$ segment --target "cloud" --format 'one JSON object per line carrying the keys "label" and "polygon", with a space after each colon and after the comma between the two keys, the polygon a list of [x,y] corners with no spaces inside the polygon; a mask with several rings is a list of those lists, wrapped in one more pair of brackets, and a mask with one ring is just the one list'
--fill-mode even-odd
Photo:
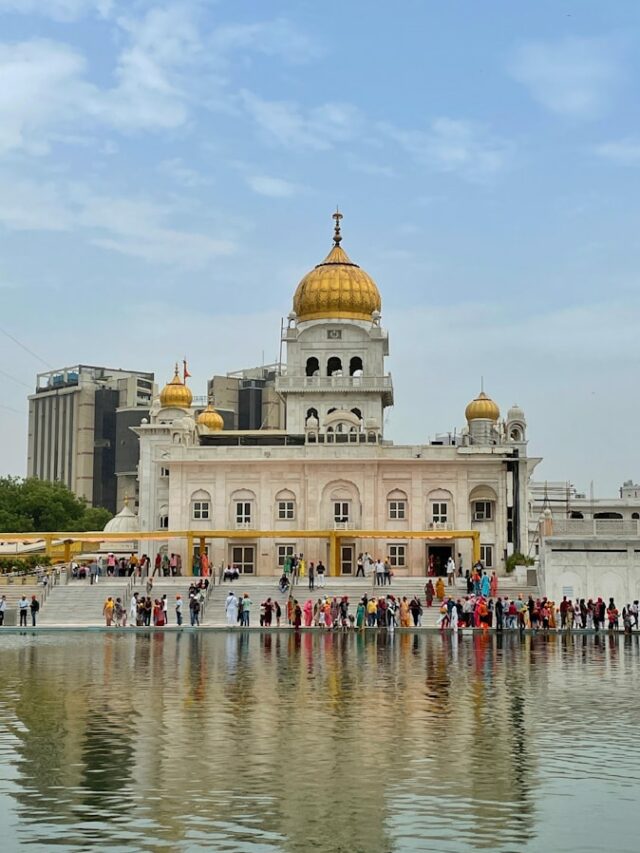
{"label": "cloud", "polygon": [[374,163],[359,159],[350,155],[346,161],[349,168],[354,171],[373,177],[395,177],[397,173],[391,166]]}
{"label": "cloud", "polygon": [[462,177],[474,181],[483,181],[495,175],[506,167],[513,153],[513,145],[507,140],[494,136],[483,126],[469,121],[444,117],[433,119],[427,130],[406,130],[386,124],[379,125],[385,135],[401,145],[417,162],[424,166],[441,172],[457,174]]}
{"label": "cloud", "polygon": [[358,110],[348,103],[329,102],[308,110],[293,102],[266,100],[244,89],[241,93],[241,101],[246,111],[268,138],[286,147],[320,150],[329,150],[339,142],[348,140],[354,137],[362,123],[362,119]]}
{"label": "cloud", "polygon": [[0,223],[7,229],[13,231],[68,231],[73,225],[73,213],[64,203],[60,197],[59,188],[54,184],[49,182],[39,184],[29,179],[8,179],[0,176]]}
{"label": "cloud", "polygon": [[189,269],[201,268],[217,258],[232,254],[236,247],[233,240],[226,238],[214,238],[206,233],[178,228],[172,224],[173,205],[163,204],[153,199],[108,194],[82,183],[69,184],[55,183],[39,184],[35,181],[19,180],[0,175],[0,224],[10,231],[58,231],[77,232],[90,243],[101,248],[156,264],[167,264]]}
{"label": "cloud", "polygon": [[68,46],[45,40],[35,40],[14,44],[0,44],[0,78],[2,82],[0,89],[0,154],[13,149],[24,149],[33,153],[43,153],[48,143],[48,134],[52,127],[72,121],[77,112],[78,104],[83,102],[88,95],[89,89],[82,79],[85,69],[84,58]]}
{"label": "cloud", "polygon": [[616,48],[612,42],[601,39],[569,37],[553,42],[534,41],[523,44],[515,51],[510,66],[512,76],[527,87],[535,100],[552,112],[572,118],[589,119],[600,117],[609,106],[620,77]]}
{"label": "cloud", "polygon": [[233,24],[220,26],[213,33],[209,41],[211,47],[218,53],[227,54],[240,50],[246,52],[250,50],[272,57],[277,57],[294,64],[302,64],[319,57],[322,53],[318,44],[284,18],[280,18],[273,21],[261,22],[249,24]]}
{"label": "cloud", "polygon": [[57,21],[66,22],[74,21],[94,12],[103,17],[108,16],[114,5],[112,0],[0,0],[0,13],[13,13],[29,15],[41,15]]}
{"label": "cloud", "polygon": [[262,175],[256,175],[245,178],[248,186],[257,194],[273,198],[281,198],[290,197],[294,195],[299,191],[299,187],[293,183],[279,178]]}
{"label": "cloud", "polygon": [[185,5],[173,5],[152,9],[141,19],[120,18],[118,22],[130,41],[119,55],[114,74],[118,84],[110,90],[96,93],[88,104],[88,111],[108,124],[112,124],[123,130],[175,128],[183,125],[188,117],[189,87],[188,70],[194,67],[202,51],[202,42],[194,17]]}
{"label": "cloud", "polygon": [[189,188],[195,188],[212,182],[190,167],[186,165],[182,158],[178,157],[162,161],[159,165],[158,170],[182,186]]}
{"label": "cloud", "polygon": [[595,152],[600,156],[615,163],[626,166],[635,166],[640,165],[640,140],[629,138],[614,140],[599,145],[595,147]]}

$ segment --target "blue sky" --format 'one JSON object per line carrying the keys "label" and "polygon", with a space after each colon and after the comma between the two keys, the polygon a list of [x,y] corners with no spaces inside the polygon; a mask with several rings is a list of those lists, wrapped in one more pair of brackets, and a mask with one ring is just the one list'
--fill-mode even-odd
{"label": "blue sky", "polygon": [[[195,393],[204,393],[207,376],[277,358],[280,318],[288,313],[296,283],[330,248],[331,211],[341,204],[345,248],[377,281],[383,297],[383,324],[389,329],[396,402],[386,427],[389,438],[413,443],[463,424],[464,405],[479,390],[480,376],[504,411],[515,401],[526,409],[531,453],[545,457],[538,478],[569,479],[584,490],[594,480],[597,494],[613,494],[625,477],[640,478],[637,442],[640,114],[637,107],[640,7],[635,0],[527,3],[402,0],[397,4],[292,2],[124,2],[104,0],[0,0],[0,438],[0,473],[25,473],[27,395],[40,369],[81,362],[154,370],[162,383],[175,360],[188,356]],[[16,344],[6,332],[40,357],[41,362]]]}

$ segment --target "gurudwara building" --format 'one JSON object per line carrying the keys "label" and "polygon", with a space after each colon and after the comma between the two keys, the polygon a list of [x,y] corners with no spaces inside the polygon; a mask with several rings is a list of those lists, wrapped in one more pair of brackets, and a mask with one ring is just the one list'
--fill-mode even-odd
{"label": "gurudwara building", "polygon": [[384,438],[384,411],[394,403],[393,381],[386,367],[390,339],[381,321],[381,296],[374,280],[347,255],[341,244],[340,214],[336,212],[333,245],[327,257],[300,280],[282,337],[287,356],[274,385],[284,407],[284,429],[228,430],[212,402],[203,410],[193,406],[192,392],[177,371],[153,403],[148,420],[135,429],[140,439],[139,488],[139,524],[142,531],[166,531],[165,536],[147,546],[181,554],[184,566],[192,565],[192,556],[204,546],[213,565],[234,564],[244,574],[272,575],[279,572],[287,555],[304,553],[306,560],[323,561],[332,574],[355,574],[358,553],[389,559],[396,575],[424,575],[429,567],[442,574],[449,556],[468,567],[478,552],[486,567],[501,573],[509,554],[527,549],[529,477],[539,460],[528,456],[525,414],[514,405],[503,420],[497,404],[482,392],[465,407],[466,426],[453,437],[427,444],[397,445]]}

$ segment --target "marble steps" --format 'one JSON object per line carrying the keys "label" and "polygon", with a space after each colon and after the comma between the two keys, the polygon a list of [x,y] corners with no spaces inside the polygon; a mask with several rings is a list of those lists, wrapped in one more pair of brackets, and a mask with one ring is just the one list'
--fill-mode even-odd
{"label": "marble steps", "polygon": [[93,585],[88,581],[74,581],[54,587],[41,610],[38,622],[41,626],[56,626],[60,625],[77,626],[99,626],[104,624],[102,609],[107,596],[119,597],[124,601],[128,582],[127,578],[101,578],[99,582]]}

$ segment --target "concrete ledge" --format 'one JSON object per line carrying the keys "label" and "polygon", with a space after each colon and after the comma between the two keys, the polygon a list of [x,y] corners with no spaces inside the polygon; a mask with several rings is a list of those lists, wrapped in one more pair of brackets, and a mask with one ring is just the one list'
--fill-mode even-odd
{"label": "concrete ledge", "polygon": [[[237,626],[232,627],[223,625],[192,627],[188,625],[179,626],[175,625],[159,627],[132,627],[120,628],[92,625],[48,626],[22,628],[10,626],[0,626],[0,639],[3,635],[26,634],[53,634],[87,632],[91,633],[128,634],[154,634],[187,632],[200,633],[290,633],[294,632],[315,634],[356,635],[363,633],[377,633],[398,634],[427,633],[448,636],[455,634],[449,629],[442,629],[432,626],[404,628],[397,627],[392,630],[387,628],[367,627],[360,629],[334,629],[328,630],[317,627],[302,627],[296,629],[288,625],[264,627],[258,626],[243,627]],[[548,631],[527,629],[498,631],[494,628],[488,629],[465,628],[454,632],[459,636],[481,636],[486,634],[506,637],[523,635],[532,636],[625,636],[624,629],[599,631],[583,629],[573,630],[549,629]],[[640,636],[640,630],[631,630],[629,636]]]}

